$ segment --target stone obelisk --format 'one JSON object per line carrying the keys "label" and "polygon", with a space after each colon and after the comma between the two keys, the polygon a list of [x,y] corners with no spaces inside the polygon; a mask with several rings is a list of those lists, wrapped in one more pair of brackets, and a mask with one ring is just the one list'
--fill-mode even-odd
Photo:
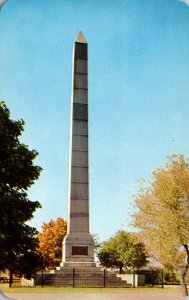
{"label": "stone obelisk", "polygon": [[75,42],[73,52],[73,65],[71,107],[70,141],[70,151],[69,174],[68,208],[68,231],[63,243],[63,259],[62,266],[74,268],[94,267],[96,265],[94,261],[94,241],[89,232],[89,162],[88,155],[89,151],[88,146],[88,45],[81,31],[78,36]]}

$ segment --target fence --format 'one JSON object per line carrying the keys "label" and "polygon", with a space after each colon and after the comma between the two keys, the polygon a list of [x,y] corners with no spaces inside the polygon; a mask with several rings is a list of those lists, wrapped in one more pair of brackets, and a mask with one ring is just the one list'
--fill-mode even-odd
{"label": "fence", "polygon": [[[97,268],[92,269],[94,270],[78,269],[63,269],[49,272],[42,271],[37,274],[34,280],[30,282],[23,278],[14,278],[13,280],[12,287],[25,286],[42,285],[40,286],[73,287],[132,287],[145,286],[158,287],[162,288],[166,285],[174,285],[179,284],[179,280],[178,275],[174,272],[165,272],[162,270],[151,270],[135,271],[127,272],[124,274],[119,274],[115,271]],[[5,280],[1,279],[0,285],[4,286],[8,286],[9,282],[8,278]],[[185,282],[189,285],[189,272]]]}
{"label": "fence", "polygon": [[119,274],[115,271],[103,269],[98,268],[93,270],[79,269],[62,269],[61,271],[49,272],[43,272],[38,273],[35,279],[35,285],[48,286],[58,286],[67,287],[65,286],[74,287],[132,287],[145,286],[158,287],[162,288],[166,285],[176,285],[180,283],[177,277],[176,273],[170,272],[165,272],[162,270],[150,270],[134,271],[126,272],[123,274]]}
{"label": "fence", "polygon": [[[13,278],[12,282],[11,283],[11,287],[18,287],[22,286],[21,282],[21,278]],[[7,279],[1,280],[0,281],[0,286],[6,287],[10,286],[10,281],[8,277],[3,277]]]}
{"label": "fence", "polygon": [[65,269],[65,268],[60,271],[56,271],[52,273],[48,272],[42,272],[36,276],[35,281],[35,285],[47,286],[51,286],[66,287],[66,286],[73,287],[126,287],[128,286],[127,282],[116,275],[115,272],[111,272],[104,269],[105,270],[94,268],[96,269],[91,270],[81,269]]}

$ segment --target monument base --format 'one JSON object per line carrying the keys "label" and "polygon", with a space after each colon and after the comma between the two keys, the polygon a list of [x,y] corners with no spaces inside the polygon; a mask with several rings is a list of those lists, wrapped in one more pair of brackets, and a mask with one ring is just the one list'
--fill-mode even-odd
{"label": "monument base", "polygon": [[128,285],[126,281],[119,277],[115,274],[104,269],[103,271],[100,267],[78,268],[72,268],[60,267],[55,270],[50,272],[44,271],[43,274],[41,272],[36,275],[35,280],[35,285],[43,285],[47,286],[68,287],[91,287],[89,288],[96,287],[127,287],[132,285]]}
{"label": "monument base", "polygon": [[96,268],[96,263],[94,262],[84,262],[80,261],[82,262],[63,262],[59,265],[61,266],[57,268],[60,269],[65,268],[78,269],[85,269]]}
{"label": "monument base", "polygon": [[87,268],[94,267],[97,265],[94,261],[94,242],[93,238],[89,233],[81,232],[73,233],[71,232],[64,238],[63,243],[63,259],[61,265],[61,267],[70,268]]}

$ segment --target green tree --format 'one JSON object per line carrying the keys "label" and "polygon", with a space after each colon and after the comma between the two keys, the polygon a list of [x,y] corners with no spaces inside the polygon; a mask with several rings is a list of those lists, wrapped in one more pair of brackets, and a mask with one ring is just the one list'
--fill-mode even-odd
{"label": "green tree", "polygon": [[33,161],[36,157],[38,153],[34,150],[29,150],[27,146],[19,142],[19,138],[23,130],[24,122],[23,120],[16,121],[11,119],[9,111],[4,102],[0,102],[0,205],[1,209],[0,226],[0,270],[7,269],[12,273],[16,273],[30,278],[35,272],[40,261],[40,257],[36,250],[38,242],[36,235],[37,234],[36,229],[26,224],[33,216],[34,211],[40,207],[40,203],[36,201],[33,202],[28,199],[27,190],[39,176],[41,169],[40,167],[33,164]]}
{"label": "green tree", "polygon": [[63,220],[63,219],[59,217],[56,221],[52,220],[48,223],[43,223],[42,230],[43,231],[38,233],[39,245],[39,251],[41,254],[43,258],[43,266],[48,268],[51,269],[55,269],[61,263],[62,257],[62,242],[67,232],[67,222]]}
{"label": "green tree", "polygon": [[168,161],[165,168],[159,168],[153,172],[151,184],[147,187],[142,187],[135,197],[135,203],[137,210],[133,217],[133,225],[139,229],[141,237],[145,245],[152,255],[162,263],[166,268],[177,270],[180,275],[180,279],[183,295],[187,297],[188,293],[185,282],[185,278],[189,265],[189,250],[188,246],[189,242],[189,166],[187,160],[181,155],[173,155],[168,157]]}
{"label": "green tree", "polygon": [[97,255],[101,264],[106,267],[112,267],[119,268],[121,274],[123,267],[129,269],[139,269],[143,267],[147,262],[147,255],[144,246],[138,239],[134,233],[128,233],[124,231],[119,231],[107,241],[103,243]]}

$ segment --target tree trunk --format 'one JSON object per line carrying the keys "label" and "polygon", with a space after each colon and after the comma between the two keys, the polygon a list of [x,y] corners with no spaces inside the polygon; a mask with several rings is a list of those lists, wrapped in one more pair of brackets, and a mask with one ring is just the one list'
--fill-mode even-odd
{"label": "tree trunk", "polygon": [[13,280],[13,274],[10,270],[9,277],[9,288],[13,287],[12,286]]}
{"label": "tree trunk", "polygon": [[185,278],[189,267],[189,249],[187,244],[183,244],[183,246],[186,252],[186,263],[184,268],[179,270],[180,276],[180,280],[182,293],[184,297],[187,297],[188,295],[188,291],[187,286],[185,282]]}
{"label": "tree trunk", "polygon": [[184,271],[179,271],[180,275],[180,281],[182,293],[183,297],[187,297],[188,295],[188,291],[187,286],[185,282],[185,280],[186,272]]}

